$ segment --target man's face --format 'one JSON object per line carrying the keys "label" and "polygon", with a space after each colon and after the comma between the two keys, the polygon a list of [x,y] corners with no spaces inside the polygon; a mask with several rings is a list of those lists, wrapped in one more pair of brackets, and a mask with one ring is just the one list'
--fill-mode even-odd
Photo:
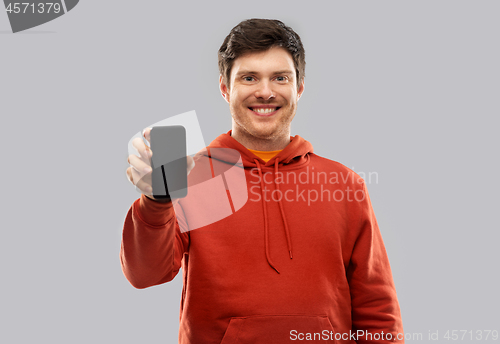
{"label": "man's face", "polygon": [[295,115],[298,100],[304,89],[303,80],[297,89],[296,73],[292,57],[284,48],[275,47],[263,52],[251,53],[241,56],[234,61],[230,78],[230,89],[226,85],[222,77],[220,79],[220,88],[223,96],[229,104],[234,124],[239,129],[254,137],[262,139],[272,139],[289,133],[290,124]]}

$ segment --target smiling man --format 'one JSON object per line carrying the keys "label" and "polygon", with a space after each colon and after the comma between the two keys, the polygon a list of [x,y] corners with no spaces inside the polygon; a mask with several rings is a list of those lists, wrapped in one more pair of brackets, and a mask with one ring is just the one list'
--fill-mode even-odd
{"label": "smiling man", "polygon": [[299,340],[320,343],[403,343],[402,321],[388,258],[364,182],[357,174],[341,164],[315,154],[311,144],[298,135],[290,136],[290,127],[297,110],[297,104],[304,91],[305,54],[300,38],[293,30],[277,20],[252,19],[239,23],[227,36],[219,50],[220,90],[229,107],[232,118],[232,129],[216,138],[205,151],[194,157],[195,165],[188,168],[190,186],[203,182],[203,171],[214,171],[214,165],[225,163],[213,155],[221,148],[236,151],[242,159],[246,185],[244,189],[246,203],[240,209],[234,205],[240,195],[233,192],[231,179],[227,178],[221,185],[231,204],[232,214],[220,220],[198,226],[200,219],[222,207],[208,192],[200,197],[189,196],[180,200],[157,201],[151,196],[146,183],[138,184],[133,176],[146,177],[150,172],[145,163],[152,154],[140,139],[134,143],[142,157],[129,156],[130,168],[126,170],[130,181],[144,192],[130,209],[125,220],[120,257],[124,274],[134,287],[144,288],[170,281],[183,269],[183,287],[180,317],[179,343],[241,343],[289,343]]}
{"label": "smiling man", "polygon": [[222,61],[222,73],[227,75],[220,75],[220,88],[223,96],[229,104],[233,120],[231,136],[247,148],[264,151],[271,151],[285,148],[290,141],[290,126],[295,114],[298,101],[304,89],[304,78],[296,72],[293,58],[287,50],[282,47],[275,46],[261,52],[247,53],[233,61],[232,66],[225,67]]}

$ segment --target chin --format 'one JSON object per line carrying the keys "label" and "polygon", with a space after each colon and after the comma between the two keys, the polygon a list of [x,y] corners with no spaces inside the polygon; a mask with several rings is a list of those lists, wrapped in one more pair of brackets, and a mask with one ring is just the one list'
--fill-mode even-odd
{"label": "chin", "polygon": [[262,130],[254,129],[250,131],[249,132],[248,130],[249,134],[260,139],[273,139],[279,136],[279,131],[275,130]]}

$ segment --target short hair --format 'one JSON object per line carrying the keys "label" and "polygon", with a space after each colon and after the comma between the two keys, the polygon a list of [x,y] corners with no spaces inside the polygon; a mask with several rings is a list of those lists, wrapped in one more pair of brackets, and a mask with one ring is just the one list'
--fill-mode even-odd
{"label": "short hair", "polygon": [[299,88],[301,82],[305,76],[305,52],[299,35],[279,20],[267,19],[254,19],[244,20],[234,27],[225,39],[218,52],[218,59],[219,71],[228,87],[229,87],[231,71],[235,59],[248,53],[265,51],[274,47],[281,47],[290,53],[293,59],[296,72],[297,86]]}

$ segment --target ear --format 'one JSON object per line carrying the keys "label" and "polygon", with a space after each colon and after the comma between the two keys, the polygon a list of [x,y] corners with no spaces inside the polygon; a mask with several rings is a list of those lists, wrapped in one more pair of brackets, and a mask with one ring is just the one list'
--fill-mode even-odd
{"label": "ear", "polygon": [[298,99],[296,100],[299,100],[301,96],[304,91],[305,87],[305,78],[302,78],[302,80],[299,87],[297,97],[298,95]]}
{"label": "ear", "polygon": [[219,86],[221,93],[222,97],[229,103],[229,89],[226,84],[222,75],[220,75],[219,80]]}

